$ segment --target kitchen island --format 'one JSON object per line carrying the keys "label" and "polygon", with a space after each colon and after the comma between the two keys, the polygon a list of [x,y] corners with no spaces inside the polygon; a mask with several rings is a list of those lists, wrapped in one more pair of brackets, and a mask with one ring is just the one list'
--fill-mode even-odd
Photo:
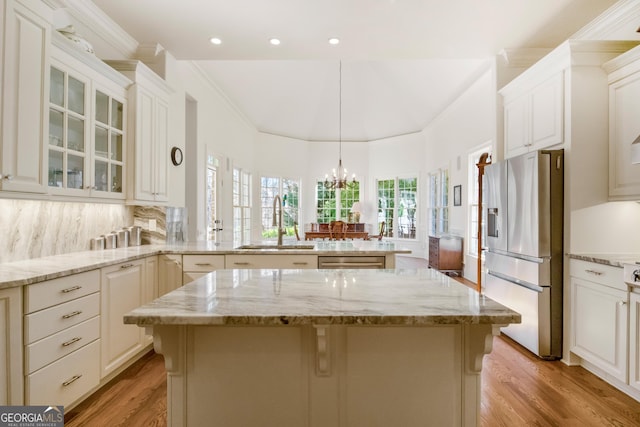
{"label": "kitchen island", "polygon": [[483,355],[491,351],[492,337],[499,327],[520,321],[519,314],[477,293],[473,290],[433,270],[301,270],[254,269],[250,270],[221,270],[207,275],[134,310],[123,317],[126,323],[148,328],[153,333],[155,350],[164,355],[167,372],[168,426],[175,426],[390,426],[474,426],[479,424],[480,376]]}

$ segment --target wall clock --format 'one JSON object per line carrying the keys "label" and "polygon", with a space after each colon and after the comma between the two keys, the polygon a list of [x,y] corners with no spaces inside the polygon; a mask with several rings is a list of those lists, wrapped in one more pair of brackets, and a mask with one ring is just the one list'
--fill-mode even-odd
{"label": "wall clock", "polygon": [[183,159],[183,155],[182,150],[178,147],[173,147],[171,150],[171,157],[172,163],[176,166],[180,165],[182,163]]}

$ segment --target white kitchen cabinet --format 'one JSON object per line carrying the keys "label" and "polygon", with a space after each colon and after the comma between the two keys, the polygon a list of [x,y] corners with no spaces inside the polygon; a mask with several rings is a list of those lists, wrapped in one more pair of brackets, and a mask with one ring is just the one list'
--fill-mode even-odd
{"label": "white kitchen cabinet", "polygon": [[193,254],[191,255],[183,255],[183,283],[185,284],[195,280],[213,271],[225,268],[225,255],[197,255]]}
{"label": "white kitchen cabinet", "polygon": [[[143,303],[151,302],[159,296],[159,284],[158,280],[159,276],[159,264],[158,255],[145,258],[145,273],[143,295]],[[147,330],[146,329],[143,341],[143,345],[152,344],[153,340],[152,334],[146,334]]]}
{"label": "white kitchen cabinet", "polygon": [[0,289],[0,369],[4,374],[0,376],[0,406],[23,405],[23,384],[22,319],[22,291],[20,287]]}
{"label": "white kitchen cabinet", "polygon": [[161,296],[183,285],[182,255],[176,254],[166,254],[164,255],[159,255],[158,260],[158,296]]}
{"label": "white kitchen cabinet", "polygon": [[144,334],[144,329],[133,325],[124,325],[123,320],[124,315],[142,304],[145,299],[145,260],[135,260],[101,269],[101,329],[102,351],[101,378],[105,377],[116,370],[134,357],[144,348],[146,341]]}
{"label": "white kitchen cabinet", "polygon": [[640,164],[631,164],[631,143],[640,136],[640,47],[637,47],[602,65],[608,73],[609,89],[609,200],[640,200]]}
{"label": "white kitchen cabinet", "polygon": [[128,186],[128,202],[139,204],[152,204],[163,203],[168,200],[169,136],[169,98],[172,91],[166,82],[140,61],[106,61],[113,67],[135,82],[129,90],[130,109],[129,156],[133,161],[130,170]]}
{"label": "white kitchen cabinet", "polygon": [[49,68],[52,10],[40,0],[4,0],[0,6],[0,20],[3,24],[0,48],[3,59],[3,65],[0,71],[1,118],[2,126],[0,133],[0,190],[29,193],[46,193],[46,171],[45,144],[47,108],[42,95],[48,92]]}
{"label": "white kitchen cabinet", "polygon": [[24,363],[25,405],[48,405],[55,402],[66,407],[76,404],[81,398],[98,387],[100,380],[99,350],[100,346],[100,274],[98,270],[94,270],[26,286],[24,290]]}
{"label": "white kitchen cabinet", "polygon": [[77,45],[56,32],[52,38],[53,42],[50,75],[50,87],[48,99],[48,180],[49,192],[57,195],[125,199],[126,161],[126,125],[127,89],[132,82],[91,54],[78,49]]}
{"label": "white kitchen cabinet", "polygon": [[630,293],[629,316],[629,385],[640,392],[640,288],[634,287],[632,292]]}
{"label": "white kitchen cabinet", "polygon": [[315,269],[318,265],[318,259],[317,255],[286,255],[264,254],[265,255],[249,254],[245,255],[239,254],[226,255],[225,264],[225,268],[230,269],[253,269],[258,268],[281,269]]}
{"label": "white kitchen cabinet", "polygon": [[564,73],[560,71],[528,90],[523,94],[518,90],[512,95],[508,89],[503,90],[504,102],[504,132],[506,152],[506,157],[512,157],[530,151],[552,146],[563,142],[564,100]]}
{"label": "white kitchen cabinet", "polygon": [[627,382],[628,302],[628,291],[623,280],[623,270],[620,268],[572,259],[570,263],[571,285],[571,352],[579,356],[585,361],[621,382]]}
{"label": "white kitchen cabinet", "polygon": [[556,48],[498,91],[503,98],[504,157],[508,158],[527,152],[552,147],[584,147],[584,150],[573,150],[572,155],[581,166],[579,173],[583,170],[589,171],[590,178],[579,180],[590,186],[589,180],[601,179],[599,174],[601,162],[603,170],[606,166],[606,145],[608,122],[606,102],[606,74],[602,67],[603,63],[634,47],[639,42],[627,41],[604,41],[568,40]]}

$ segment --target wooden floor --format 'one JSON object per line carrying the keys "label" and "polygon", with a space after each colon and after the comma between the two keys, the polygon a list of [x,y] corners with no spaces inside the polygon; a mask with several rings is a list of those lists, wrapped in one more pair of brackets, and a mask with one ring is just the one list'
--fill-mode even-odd
{"label": "wooden floor", "polygon": [[[622,427],[640,426],[640,403],[580,367],[570,367],[559,361],[543,361],[507,337],[494,337],[494,347],[492,352],[483,359],[482,386],[481,427],[547,426],[572,427],[609,426]],[[131,427],[166,426],[166,378],[162,356],[151,352],[80,405],[65,414],[65,427],[88,426],[124,426]],[[403,259],[396,263],[398,268],[412,268],[414,264],[419,265],[423,260]]]}

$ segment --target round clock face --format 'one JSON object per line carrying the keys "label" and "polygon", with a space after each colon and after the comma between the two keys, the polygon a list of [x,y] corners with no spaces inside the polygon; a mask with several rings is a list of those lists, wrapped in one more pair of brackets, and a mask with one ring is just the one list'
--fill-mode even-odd
{"label": "round clock face", "polygon": [[180,165],[182,163],[183,159],[183,155],[182,150],[178,147],[173,147],[171,151],[171,155],[172,163],[176,166]]}

